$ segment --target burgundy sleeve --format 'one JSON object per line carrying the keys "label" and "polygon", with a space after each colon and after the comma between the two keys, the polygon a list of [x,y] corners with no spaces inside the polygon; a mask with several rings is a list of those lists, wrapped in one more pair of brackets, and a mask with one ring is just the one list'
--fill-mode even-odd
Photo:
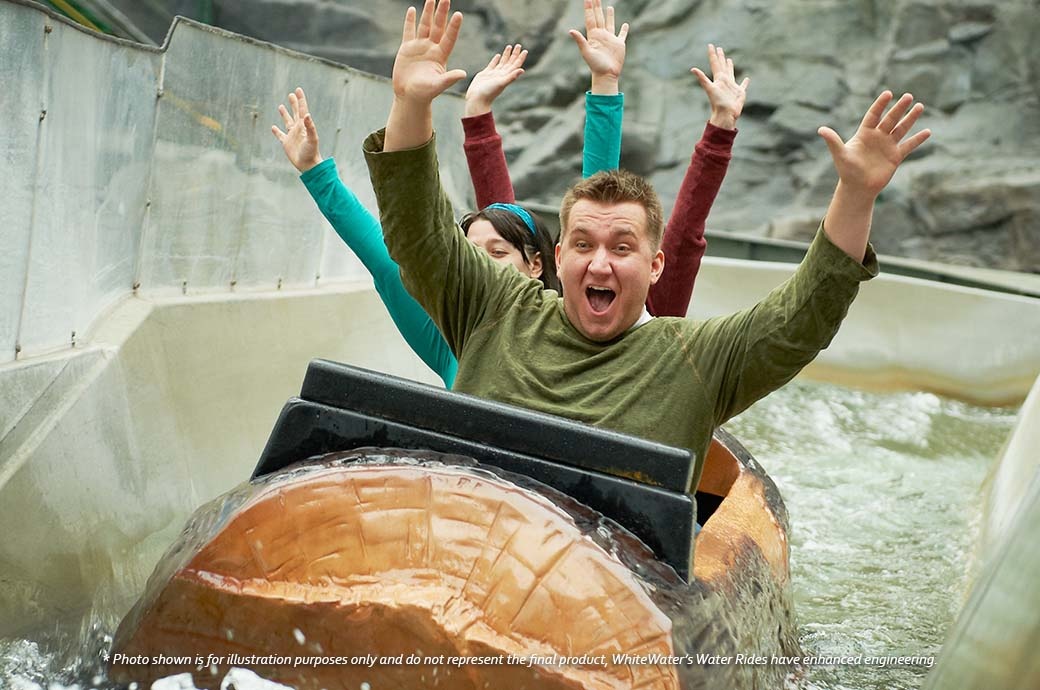
{"label": "burgundy sleeve", "polygon": [[472,183],[474,188],[478,211],[492,203],[515,203],[515,198],[503,150],[501,136],[497,133],[492,112],[462,119],[465,136],[464,147]]}
{"label": "burgundy sleeve", "polygon": [[664,270],[657,283],[651,286],[647,301],[647,309],[655,316],[686,316],[693,290],[694,284],[706,246],[704,234],[706,220],[726,173],[731,156],[731,150],[737,131],[724,129],[707,123],[702,137],[696,146],[681,186],[670,218],[665,228],[662,246],[666,258]]}

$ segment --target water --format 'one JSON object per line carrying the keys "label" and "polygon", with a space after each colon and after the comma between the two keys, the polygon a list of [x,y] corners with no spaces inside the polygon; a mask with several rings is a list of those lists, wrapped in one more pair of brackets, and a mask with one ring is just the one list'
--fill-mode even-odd
{"label": "water", "polygon": [[[794,382],[726,425],[767,469],[785,497],[791,521],[792,586],[804,653],[817,656],[936,656],[970,583],[967,576],[981,514],[982,486],[991,464],[1013,426],[1015,409],[976,407],[925,393],[873,394],[826,385]],[[56,624],[51,634],[36,641],[0,639],[0,688],[16,690],[84,690],[109,686],[101,674],[101,655],[110,643],[111,622],[94,622],[69,628]],[[895,667],[871,664],[809,667],[798,687],[804,690],[885,690],[918,688],[928,669],[926,665]]]}
{"label": "water", "polygon": [[[769,397],[727,425],[771,475],[784,496],[789,511],[793,596],[804,653],[819,656],[936,656],[966,593],[973,546],[978,532],[983,497],[981,485],[1014,424],[1015,410],[976,407],[925,393],[872,394],[826,385],[796,382]],[[807,690],[888,690],[919,687],[928,670],[926,659],[922,665],[883,668],[875,664],[810,667],[802,686]]]}

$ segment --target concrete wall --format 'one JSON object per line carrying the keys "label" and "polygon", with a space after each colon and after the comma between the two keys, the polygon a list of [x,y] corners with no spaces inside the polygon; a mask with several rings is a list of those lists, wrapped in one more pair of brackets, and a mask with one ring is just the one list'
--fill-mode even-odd
{"label": "concrete wall", "polygon": [[[325,156],[335,156],[343,179],[371,209],[376,209],[360,147],[365,134],[384,125],[392,94],[386,80],[192,22],[177,21],[161,51],[92,34],[29,3],[0,1],[0,79],[8,93],[0,102],[7,180],[0,222],[0,363],[60,350],[87,339],[100,314],[133,291],[145,296],[312,288],[329,282],[368,279],[364,269],[322,220],[269,128],[282,122],[276,109],[294,86],[306,87]],[[461,98],[439,98],[434,117],[443,151],[461,151]],[[458,208],[469,208],[472,193],[463,157],[453,154],[444,163],[445,185]]]}

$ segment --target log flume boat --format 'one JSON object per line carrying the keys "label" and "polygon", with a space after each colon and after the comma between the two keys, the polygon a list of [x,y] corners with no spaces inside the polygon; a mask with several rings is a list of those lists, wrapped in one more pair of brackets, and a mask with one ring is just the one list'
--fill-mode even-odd
{"label": "log flume boat", "polygon": [[793,668],[784,659],[800,656],[790,603],[786,509],[774,484],[733,436],[717,431],[694,495],[687,494],[697,460],[687,451],[319,359],[308,370],[300,397],[287,402],[250,481],[200,508],[157,566],[142,597],[120,624],[111,650],[110,677],[120,682],[145,682],[188,671],[199,688],[217,688],[231,667],[247,667],[264,677],[297,688],[639,688],[778,687]]}

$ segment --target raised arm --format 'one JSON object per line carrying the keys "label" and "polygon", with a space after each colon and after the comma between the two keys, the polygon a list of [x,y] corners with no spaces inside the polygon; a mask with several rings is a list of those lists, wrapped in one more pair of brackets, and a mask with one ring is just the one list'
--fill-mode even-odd
{"label": "raised arm", "polygon": [[460,69],[448,70],[446,64],[457,40],[463,17],[458,11],[449,17],[450,0],[426,0],[417,25],[415,7],[409,7],[406,14],[401,45],[395,59],[392,76],[394,95],[386,127],[382,151],[387,153],[419,147],[430,141],[433,137],[432,102],[435,97],[466,76],[465,71]]}
{"label": "raised arm", "polygon": [[394,66],[393,81],[395,96],[385,132],[375,132],[365,139],[363,147],[377,199],[387,248],[400,267],[404,285],[434,321],[456,356],[460,357],[470,333],[486,318],[492,318],[515,302],[511,289],[532,284],[518,272],[503,270],[489,255],[468,242],[454,221],[453,208],[440,182],[431,117],[433,99],[462,76],[460,71],[448,72],[446,66],[461,23],[461,14],[448,19],[449,0],[427,0],[417,30],[414,8],[407,12],[404,35]]}
{"label": "raised arm", "polygon": [[913,96],[905,93],[886,113],[885,108],[892,102],[893,94],[886,90],[871,105],[853,137],[847,143],[830,127],[822,127],[817,131],[827,144],[839,176],[839,181],[824,220],[824,230],[832,242],[857,261],[862,261],[869,238],[873,209],[876,198],[888,183],[903,160],[930,136],[930,130],[926,129],[906,137],[924,110],[924,106],[919,103],[913,105]]}
{"label": "raised arm", "polygon": [[519,44],[507,46],[501,53],[494,56],[486,67],[475,75],[466,93],[464,117],[462,122],[465,135],[464,148],[478,208],[482,209],[492,203],[515,203],[515,197],[504,154],[501,137],[497,132],[491,110],[494,100],[514,81],[523,73],[523,64],[528,54]]}
{"label": "raised arm", "polygon": [[696,67],[691,70],[708,96],[712,114],[696,147],[681,185],[663,237],[662,248],[666,257],[666,265],[659,281],[651,287],[647,302],[648,310],[656,316],[686,316],[697,275],[706,246],[704,235],[706,220],[728,169],[733,141],[736,135],[736,123],[742,111],[749,79],[736,83],[733,59],[727,59],[722,48],[709,44],[708,56],[712,79]]}
{"label": "raised arm", "polygon": [[816,238],[792,278],[751,309],[730,317],[706,322],[698,339],[704,341],[721,334],[726,342],[698,364],[706,380],[713,376],[719,384],[715,422],[720,424],[787,381],[829,344],[857,291],[858,283],[877,273],[877,260],[868,243],[874,201],[906,156],[931,135],[927,129],[907,137],[924,108],[919,104],[911,108],[912,97],[907,93],[885,112],[893,97],[887,90],[871,105],[855,135],[846,143],[830,128],[819,129],[833,156],[839,175],[836,191]]}
{"label": "raised arm", "polygon": [[625,22],[615,35],[614,7],[603,8],[602,0],[584,0],[585,35],[575,29],[569,32],[591,72],[591,89],[586,95],[586,116],[583,152],[583,178],[604,170],[619,168],[622,131],[623,96],[618,87],[626,53],[626,40],[630,26]]}
{"label": "raised arm", "polygon": [[391,259],[382,237],[382,231],[378,221],[340,180],[333,159],[321,159],[317,129],[310,115],[305,94],[300,87],[288,96],[292,114],[281,104],[279,110],[286,128],[285,132],[272,125],[272,132],[281,143],[288,159],[301,173],[301,180],[337,234],[358,257],[372,276],[375,287],[396,327],[414,352],[451,388],[457,371],[457,361],[431,319],[405,289],[396,263]]}

